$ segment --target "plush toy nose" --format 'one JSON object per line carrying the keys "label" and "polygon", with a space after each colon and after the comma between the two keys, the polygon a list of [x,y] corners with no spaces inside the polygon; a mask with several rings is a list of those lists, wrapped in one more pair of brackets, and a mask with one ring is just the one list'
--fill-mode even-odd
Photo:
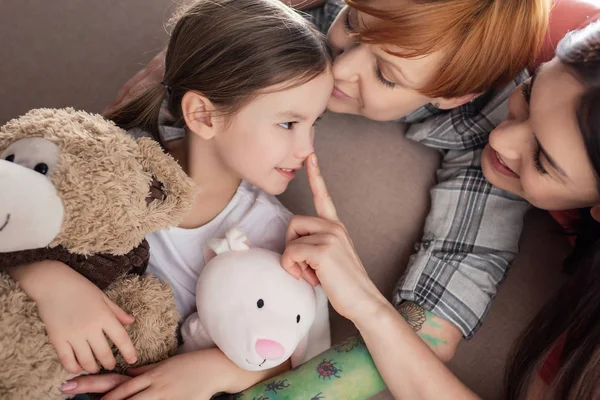
{"label": "plush toy nose", "polygon": [[262,358],[268,360],[276,360],[280,358],[284,355],[285,351],[284,347],[279,343],[275,341],[264,339],[258,339],[256,342],[255,349],[258,355]]}

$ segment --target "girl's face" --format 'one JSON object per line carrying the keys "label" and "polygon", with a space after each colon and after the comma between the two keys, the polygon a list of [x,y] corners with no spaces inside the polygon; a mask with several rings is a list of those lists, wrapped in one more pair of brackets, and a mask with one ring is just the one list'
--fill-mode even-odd
{"label": "girl's face", "polygon": [[289,183],[294,177],[295,171],[301,168],[307,156],[314,152],[313,144],[315,123],[324,111],[333,87],[332,71],[328,70],[307,83],[294,87],[282,90],[282,86],[269,88],[234,115],[227,126],[215,136],[215,143],[219,157],[224,167],[237,177],[246,180],[270,194],[280,194],[285,191]]}
{"label": "girl's face", "polygon": [[[426,86],[437,74],[442,61],[442,52],[436,52],[419,58],[407,59],[389,54],[381,46],[364,44],[355,41],[349,34],[365,24],[374,24],[376,18],[346,6],[333,23],[328,32],[328,39],[336,57],[333,69],[335,88],[327,107],[333,112],[362,115],[373,120],[387,121],[400,118],[429,103],[439,103],[442,108],[452,108],[456,106],[453,102],[449,104],[445,99],[431,99],[417,91]],[[396,51],[400,49],[388,45],[387,50]],[[407,0],[377,0],[398,2]]]}
{"label": "girl's face", "polygon": [[494,185],[520,196],[538,208],[551,210],[589,207],[600,203],[597,179],[586,151],[576,115],[579,100],[584,92],[584,87],[557,58],[539,68],[534,75],[511,95],[508,102],[509,114],[508,119],[499,125],[490,135],[489,142],[482,154],[482,169],[487,179]]}

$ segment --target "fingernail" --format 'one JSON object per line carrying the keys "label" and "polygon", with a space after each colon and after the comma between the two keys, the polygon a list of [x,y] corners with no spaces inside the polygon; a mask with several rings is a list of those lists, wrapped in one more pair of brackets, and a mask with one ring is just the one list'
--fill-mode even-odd
{"label": "fingernail", "polygon": [[313,154],[311,158],[311,161],[312,165],[316,167],[318,165],[317,158],[316,154]]}
{"label": "fingernail", "polygon": [[63,391],[69,391],[73,390],[77,387],[77,383],[74,381],[68,381],[60,387],[60,390]]}

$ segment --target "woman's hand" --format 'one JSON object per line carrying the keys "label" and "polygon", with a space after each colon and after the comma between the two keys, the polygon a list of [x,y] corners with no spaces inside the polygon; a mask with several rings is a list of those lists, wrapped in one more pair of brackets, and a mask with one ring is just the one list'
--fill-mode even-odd
{"label": "woman's hand", "polygon": [[69,381],[61,388],[65,394],[73,394],[106,392],[111,391],[102,399],[107,400],[114,400],[134,398],[140,400],[168,399],[173,400],[208,400],[215,394],[221,392],[236,393],[274,375],[282,372],[287,368],[286,364],[271,370],[253,372],[242,370],[226,357],[219,349],[214,348],[177,355],[162,362],[126,371],[132,377],[115,374],[107,374],[92,376],[81,376]]}
{"label": "woman's hand", "polygon": [[295,216],[291,219],[286,236],[287,247],[282,256],[282,265],[284,269],[297,278],[303,277],[313,284],[320,282],[328,296],[331,303],[338,313],[356,323],[356,320],[375,311],[382,305],[388,303],[370,279],[355,250],[351,239],[346,229],[337,216],[336,210],[319,169],[315,154],[309,156],[306,167],[318,217]]}
{"label": "woman's hand", "polygon": [[62,364],[69,372],[77,374],[83,369],[89,373],[96,373],[99,369],[97,361],[106,369],[113,369],[117,364],[106,337],[110,338],[128,363],[136,362],[135,349],[123,325],[132,323],[134,319],[106,297],[104,293],[84,277],[64,264],[54,261],[45,261],[16,268],[11,274],[20,284],[23,289],[37,304],[39,315],[45,326],[48,336]]}

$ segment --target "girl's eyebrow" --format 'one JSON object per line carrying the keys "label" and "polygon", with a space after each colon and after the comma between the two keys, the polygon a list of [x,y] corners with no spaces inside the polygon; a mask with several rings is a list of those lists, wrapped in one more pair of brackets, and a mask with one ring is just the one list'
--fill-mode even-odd
{"label": "girl's eyebrow", "polygon": [[294,120],[305,120],[309,119],[305,116],[293,111],[283,111],[285,112],[280,112],[276,114],[276,117],[279,118]]}

